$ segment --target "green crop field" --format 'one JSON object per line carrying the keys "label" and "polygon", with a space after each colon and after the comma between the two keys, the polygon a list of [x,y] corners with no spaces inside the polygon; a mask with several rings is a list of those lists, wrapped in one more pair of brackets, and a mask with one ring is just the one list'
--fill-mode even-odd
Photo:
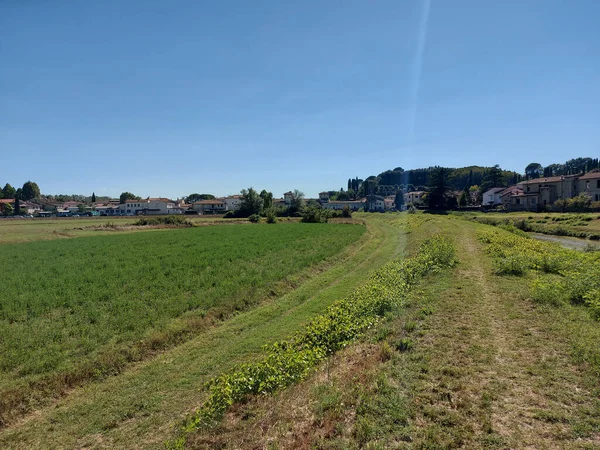
{"label": "green crop field", "polygon": [[283,223],[276,225],[240,225],[168,230],[2,245],[0,255],[3,283],[0,293],[0,384],[3,412],[22,401],[23,392],[52,389],[83,379],[101,377],[119,370],[127,361],[141,359],[144,354],[180,341],[182,337],[255,303],[279,282],[330,257],[361,237],[366,228],[360,225]]}

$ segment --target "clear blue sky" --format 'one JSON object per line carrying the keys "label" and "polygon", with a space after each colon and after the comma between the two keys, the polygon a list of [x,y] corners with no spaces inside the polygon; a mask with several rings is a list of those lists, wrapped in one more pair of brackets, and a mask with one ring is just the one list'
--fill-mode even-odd
{"label": "clear blue sky", "polygon": [[228,195],[249,186],[271,190],[277,196],[296,187],[312,197],[321,190],[345,187],[349,177],[367,177],[395,167],[490,165],[521,171],[532,160],[545,165],[580,156],[600,157],[600,0],[473,0],[307,1],[1,0],[0,5],[0,183],[19,185],[30,179],[37,182],[44,193],[117,195],[126,190],[142,196],[182,196],[196,191]]}

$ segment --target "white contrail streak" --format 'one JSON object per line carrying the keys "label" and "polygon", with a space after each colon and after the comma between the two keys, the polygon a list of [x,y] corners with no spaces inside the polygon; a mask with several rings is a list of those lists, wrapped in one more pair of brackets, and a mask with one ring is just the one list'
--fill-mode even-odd
{"label": "white contrail streak", "polygon": [[427,34],[431,5],[431,0],[424,0],[419,29],[414,67],[412,84],[413,88],[411,101],[412,105],[412,109],[409,119],[409,126],[410,140],[414,142],[418,104],[418,100],[424,52],[426,43]]}

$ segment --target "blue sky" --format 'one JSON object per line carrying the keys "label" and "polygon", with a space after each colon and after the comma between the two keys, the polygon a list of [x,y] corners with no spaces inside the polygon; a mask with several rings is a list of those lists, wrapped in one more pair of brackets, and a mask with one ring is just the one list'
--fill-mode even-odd
{"label": "blue sky", "polygon": [[367,177],[398,166],[405,168],[500,164],[503,168],[521,171],[532,160],[545,165],[580,156],[600,157],[600,1],[526,0],[259,1],[107,0],[101,2],[53,0],[4,0],[0,2],[0,184],[19,185],[30,179],[39,183],[43,193],[74,193],[118,196],[123,190],[144,196],[182,196],[196,191],[230,195],[245,187],[267,188],[277,196],[290,189],[299,189],[311,196],[322,190],[345,187],[348,177]]}

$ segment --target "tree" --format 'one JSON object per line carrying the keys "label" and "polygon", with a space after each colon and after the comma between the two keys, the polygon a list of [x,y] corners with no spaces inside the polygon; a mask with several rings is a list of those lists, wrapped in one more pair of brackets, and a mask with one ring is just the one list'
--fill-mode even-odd
{"label": "tree", "polygon": [[347,191],[349,191],[353,189],[352,179],[348,179],[347,187]]}
{"label": "tree", "polygon": [[96,203],[96,197],[94,191],[92,194],[91,201],[92,203]]}
{"label": "tree", "polygon": [[248,217],[254,214],[260,214],[262,210],[263,206],[263,200],[256,191],[251,187],[247,189],[242,189],[241,194],[242,198],[239,209],[237,211],[237,215],[241,217]]}
{"label": "tree", "polygon": [[288,209],[289,214],[292,215],[296,213],[301,212],[304,207],[305,202],[304,201],[304,193],[296,189],[292,193],[292,197],[290,205]]}
{"label": "tree", "polygon": [[124,204],[127,200],[137,200],[141,199],[141,198],[129,192],[123,192],[120,196],[120,204]]}
{"label": "tree", "polygon": [[30,200],[34,198],[39,198],[41,194],[39,186],[35,182],[27,181],[23,186],[21,190],[21,199],[26,201]]}
{"label": "tree", "polygon": [[19,215],[20,213],[20,197],[22,193],[22,190],[18,188],[15,194],[14,211],[14,215]]}
{"label": "tree", "polygon": [[458,203],[460,207],[466,207],[468,203],[466,191],[463,190],[459,199]]}
{"label": "tree", "polygon": [[5,216],[11,215],[13,212],[13,207],[10,203],[6,203],[3,207],[3,212]]}
{"label": "tree", "polygon": [[190,204],[203,200],[210,200],[215,199],[215,196],[211,194],[205,194],[193,193],[186,197],[185,200],[186,203]]}
{"label": "tree", "polygon": [[263,189],[260,194],[261,199],[262,197],[263,203],[263,210],[268,210],[272,209],[273,203],[273,194]]}
{"label": "tree", "polygon": [[588,209],[591,205],[592,200],[589,196],[584,193],[579,194],[579,195],[567,200],[567,207],[571,210],[577,212],[583,212]]}
{"label": "tree", "polygon": [[404,205],[404,195],[401,189],[396,193],[395,200],[395,206],[397,210],[401,210],[403,205]]}
{"label": "tree", "polygon": [[504,183],[502,179],[502,172],[499,165],[495,165],[488,170],[485,174],[481,186],[481,191],[485,192],[495,187],[502,187]]}
{"label": "tree", "polygon": [[6,183],[6,184],[2,190],[3,192],[3,197],[7,199],[11,199],[15,198],[16,191],[17,190],[8,183]]}
{"label": "tree", "polygon": [[543,174],[543,168],[541,164],[537,163],[531,163],[525,167],[525,173],[526,179],[533,179],[541,177]]}
{"label": "tree", "polygon": [[430,177],[429,184],[430,188],[429,197],[429,207],[433,209],[445,209],[447,205],[447,200],[450,189],[450,169],[443,167],[435,167],[430,173]]}

